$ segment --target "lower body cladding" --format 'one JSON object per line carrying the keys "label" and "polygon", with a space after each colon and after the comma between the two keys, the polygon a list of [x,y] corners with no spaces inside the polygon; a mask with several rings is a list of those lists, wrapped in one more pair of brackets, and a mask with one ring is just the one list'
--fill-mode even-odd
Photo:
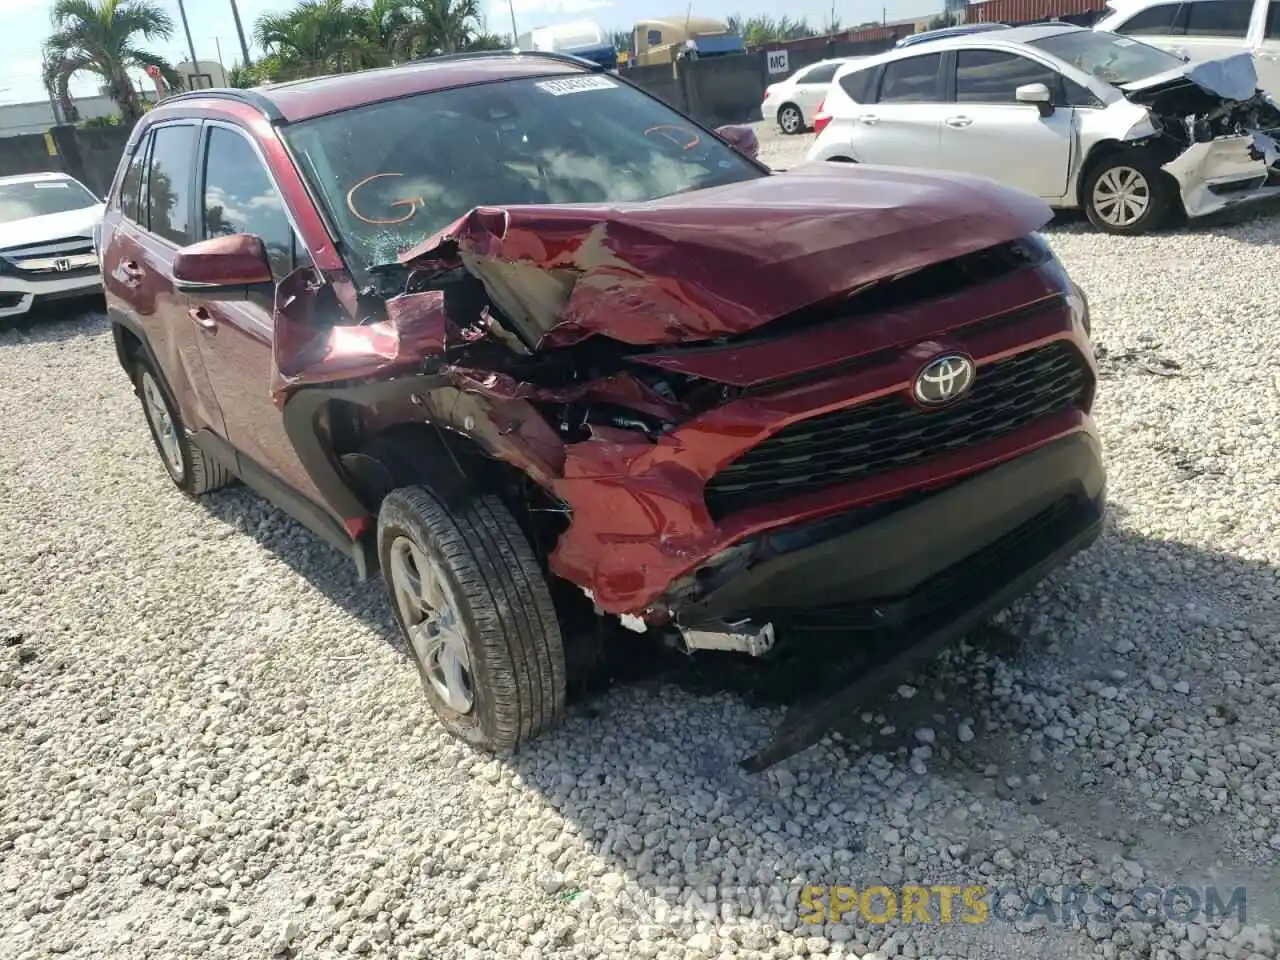
{"label": "lower body cladding", "polygon": [[681,612],[680,634],[687,649],[732,649],[759,656],[767,655],[791,618],[810,623],[817,618],[847,632],[851,643],[889,637],[895,656],[869,671],[862,665],[855,677],[830,676],[827,689],[817,692],[813,704],[789,715],[771,744],[744,764],[751,770],[763,769],[807,747],[884,684],[969,631],[1035,585],[1044,575],[1098,538],[1105,514],[1105,475],[1099,443],[1091,430],[1083,430],[938,490],[769,534],[735,548],[734,565],[746,560],[747,572],[731,577]]}
{"label": "lower body cladding", "polygon": [[34,308],[47,302],[94,295],[103,290],[100,272],[94,270],[69,276],[54,273],[28,277],[6,273],[0,274],[0,319],[26,315]]}

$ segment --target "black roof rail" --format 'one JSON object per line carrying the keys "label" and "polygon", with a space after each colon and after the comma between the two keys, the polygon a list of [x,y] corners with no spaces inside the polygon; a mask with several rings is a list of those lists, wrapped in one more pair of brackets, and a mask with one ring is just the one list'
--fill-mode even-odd
{"label": "black roof rail", "polygon": [[250,89],[214,87],[205,89],[184,91],[157,101],[157,107],[177,102],[204,98],[223,99],[242,103],[258,109],[273,122],[283,122],[285,118],[276,105],[267,97],[255,90]]}
{"label": "black roof rail", "polygon": [[410,63],[440,63],[457,62],[472,59],[483,59],[492,57],[519,56],[535,57],[578,66],[594,72],[605,72],[606,68],[602,64],[570,54],[549,51],[525,50],[514,48],[496,50],[476,51],[426,56],[413,59]]}

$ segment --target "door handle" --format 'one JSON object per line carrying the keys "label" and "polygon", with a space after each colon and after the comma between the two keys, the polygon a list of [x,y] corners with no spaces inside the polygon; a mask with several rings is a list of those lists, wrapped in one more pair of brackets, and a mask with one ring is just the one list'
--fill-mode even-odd
{"label": "door handle", "polygon": [[955,128],[960,128],[969,126],[973,122],[971,118],[963,116],[949,117],[945,121],[946,125]]}
{"label": "door handle", "polygon": [[869,114],[865,114],[858,118],[859,122],[866,125],[874,125],[878,123],[879,119],[877,115]]}
{"label": "door handle", "polygon": [[121,264],[121,272],[126,280],[136,283],[141,282],[144,277],[144,273],[137,263],[132,261]]}
{"label": "door handle", "polygon": [[217,326],[217,322],[208,312],[203,306],[190,308],[188,312],[189,317],[199,326],[203,329],[209,331],[214,331]]}

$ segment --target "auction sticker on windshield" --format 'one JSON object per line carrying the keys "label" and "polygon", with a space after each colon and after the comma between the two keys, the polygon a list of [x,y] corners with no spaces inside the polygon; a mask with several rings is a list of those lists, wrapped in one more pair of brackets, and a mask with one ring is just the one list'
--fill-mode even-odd
{"label": "auction sticker on windshield", "polygon": [[617,86],[615,82],[600,76],[588,76],[544,81],[536,84],[539,88],[553,95],[558,96],[593,90],[611,89]]}

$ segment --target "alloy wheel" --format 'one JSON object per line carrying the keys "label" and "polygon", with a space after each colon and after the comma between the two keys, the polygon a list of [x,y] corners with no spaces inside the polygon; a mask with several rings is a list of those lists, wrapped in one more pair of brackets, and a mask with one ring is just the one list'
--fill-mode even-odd
{"label": "alloy wheel", "polygon": [[1140,221],[1147,212],[1152,202],[1151,190],[1147,178],[1138,170],[1129,166],[1117,166],[1109,169],[1098,178],[1092,193],[1092,204],[1099,218],[1109,225],[1120,228],[1131,227]]}
{"label": "alloy wheel", "polygon": [[793,106],[786,106],[780,111],[779,118],[779,124],[784,133],[791,134],[795,134],[801,129],[802,123],[802,118],[798,109]]}
{"label": "alloy wheel", "polygon": [[437,562],[407,536],[401,535],[391,544],[388,577],[412,653],[424,681],[449,710],[457,714],[468,714],[474,706],[475,698],[471,660],[464,627],[458,615],[447,578]]}
{"label": "alloy wheel", "polygon": [[144,371],[141,376],[141,390],[144,410],[169,471],[176,478],[181,478],[183,474],[183,465],[181,448],[176,426],[170,414],[160,389],[150,372]]}

